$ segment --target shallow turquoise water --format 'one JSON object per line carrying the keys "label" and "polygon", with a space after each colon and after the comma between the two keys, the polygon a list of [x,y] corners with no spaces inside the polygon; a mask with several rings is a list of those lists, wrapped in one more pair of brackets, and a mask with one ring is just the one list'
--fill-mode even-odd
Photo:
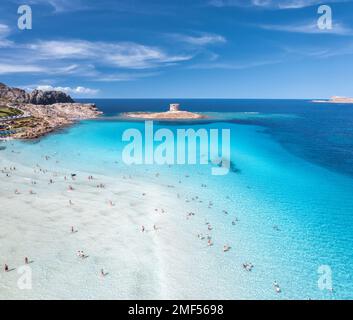
{"label": "shallow turquoise water", "polygon": [[[8,156],[26,164],[45,163],[43,155],[54,155],[60,162],[54,165],[74,170],[85,170],[113,175],[130,174],[143,175],[147,170],[161,173],[161,177],[166,183],[175,184],[182,178],[185,190],[215,204],[215,210],[200,212],[214,227],[214,240],[231,243],[234,254],[221,258],[212,266],[216,278],[218,272],[225,272],[230,274],[245,261],[251,261],[255,266],[252,273],[244,273],[242,280],[230,281],[215,290],[224,290],[226,298],[232,296],[245,298],[266,299],[272,298],[325,299],[353,299],[353,251],[351,250],[353,241],[353,180],[351,176],[334,172],[289,152],[261,126],[237,124],[233,121],[226,121],[192,125],[193,129],[204,128],[231,129],[231,140],[232,160],[239,172],[232,172],[225,176],[211,176],[211,165],[181,166],[141,166],[127,167],[121,160],[121,152],[124,145],[121,141],[123,130],[130,128],[143,129],[144,122],[124,122],[112,120],[99,120],[97,121],[85,121],[60,133],[50,135],[34,143],[15,142],[13,148],[9,147],[4,151]],[[318,285],[319,276],[318,268],[323,265],[328,265],[332,270],[333,292],[319,290]],[[179,128],[190,127],[190,124],[160,123],[155,125],[155,129],[163,127],[174,131]],[[276,279],[284,291],[278,296],[272,288],[272,284]],[[235,226],[231,225],[236,216],[240,220]],[[12,150],[21,150],[21,154],[11,153]],[[266,115],[270,120],[279,116]],[[208,188],[201,189],[201,184],[207,184]],[[224,214],[221,210],[227,210],[229,214]],[[191,178],[184,178],[187,173]]]}

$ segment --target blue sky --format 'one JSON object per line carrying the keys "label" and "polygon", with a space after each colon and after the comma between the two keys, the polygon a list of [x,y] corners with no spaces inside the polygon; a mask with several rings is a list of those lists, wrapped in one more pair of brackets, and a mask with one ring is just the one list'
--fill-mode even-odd
{"label": "blue sky", "polygon": [[[261,0],[74,0],[0,0],[0,82],[30,90],[35,88],[64,90],[75,97],[158,98],[325,98],[335,95],[353,96],[353,1],[285,0],[281,1]],[[17,26],[17,7],[22,4],[29,4],[33,12],[33,30],[19,30]],[[323,31],[316,26],[319,15],[317,11],[320,4],[330,5],[333,13],[333,29]]]}

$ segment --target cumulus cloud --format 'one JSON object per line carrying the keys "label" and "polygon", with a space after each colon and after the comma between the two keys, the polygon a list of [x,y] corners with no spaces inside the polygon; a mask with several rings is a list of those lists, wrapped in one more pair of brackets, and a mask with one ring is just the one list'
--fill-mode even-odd
{"label": "cumulus cloud", "polygon": [[37,90],[48,91],[61,91],[67,93],[67,94],[78,95],[82,96],[83,95],[96,95],[99,91],[98,89],[94,89],[88,88],[82,86],[72,87],[63,87],[59,86],[55,87],[50,85],[40,85],[35,87]]}

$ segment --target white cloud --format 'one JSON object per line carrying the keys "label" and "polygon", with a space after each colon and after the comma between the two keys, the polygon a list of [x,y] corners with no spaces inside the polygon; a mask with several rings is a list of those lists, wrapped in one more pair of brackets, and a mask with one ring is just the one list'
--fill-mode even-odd
{"label": "white cloud", "polygon": [[[22,73],[43,74],[62,76],[67,75],[74,77],[83,77],[97,81],[128,81],[150,76],[154,76],[162,68],[181,63],[191,59],[195,56],[191,54],[171,54],[164,49],[131,42],[94,42],[82,40],[50,40],[44,41],[38,40],[30,44],[22,43],[15,43],[1,51],[0,60],[0,74]],[[7,34],[7,28],[0,25],[0,33]],[[141,70],[154,70],[149,72]]]}
{"label": "white cloud", "polygon": [[140,69],[153,68],[165,65],[168,65],[192,59],[192,55],[170,55],[163,50],[157,47],[153,47],[131,42],[120,42],[116,43],[98,42],[92,42],[80,40],[69,40],[65,41],[42,41],[29,45],[28,49],[33,50],[39,59],[65,59],[84,60],[94,62],[100,64],[104,64],[120,68],[135,69]]}
{"label": "white cloud", "polygon": [[62,87],[60,86],[54,87],[50,85],[40,85],[36,87],[37,90],[48,91],[60,91],[64,92],[68,94],[77,95],[96,95],[99,91],[98,89],[94,89],[88,88],[82,86],[72,87]]}
{"label": "white cloud", "polygon": [[[194,58],[195,52],[190,53],[190,49],[183,53],[179,47],[171,47],[167,49],[133,42],[96,42],[77,39],[43,40],[38,40],[31,43],[15,43],[6,39],[10,32],[8,25],[0,24],[0,46],[1,50],[0,59],[0,74],[25,73],[56,75],[60,76],[67,75],[75,77],[84,77],[100,81],[128,81],[153,75],[157,72],[145,72],[141,70],[157,70],[184,62]],[[189,38],[187,41],[203,43],[222,40],[215,37]]]}
{"label": "white cloud", "polygon": [[95,80],[101,82],[115,82],[128,81],[132,81],[143,78],[156,76],[160,74],[160,72],[148,72],[140,73],[142,72],[137,73],[136,72],[132,73],[123,73],[107,74],[103,74],[96,77]]}
{"label": "white cloud", "polygon": [[[281,3],[278,3],[277,7],[280,9],[298,9],[316,5],[326,4],[338,2],[343,2],[346,0],[324,0],[326,1],[320,0],[288,0],[286,1],[281,1]],[[270,1],[273,2],[275,1]]]}
{"label": "white cloud", "polygon": [[123,44],[110,45],[105,48],[106,49],[105,58],[107,62],[110,62],[116,66],[122,68],[140,69],[151,68],[162,65],[167,65],[189,60],[193,57],[189,55],[169,55],[159,48],[155,48],[133,43],[121,43]]}
{"label": "white cloud", "polygon": [[3,48],[11,46],[12,42],[7,39],[6,39],[10,33],[10,29],[8,25],[2,24],[0,24],[0,48]]}
{"label": "white cloud", "polygon": [[[322,0],[280,0],[282,1],[276,0],[209,0],[209,4],[213,6],[220,7],[236,6],[245,7],[254,7],[274,9],[298,9],[316,5],[322,4],[324,2]],[[345,2],[350,0],[326,0],[324,3],[326,4],[338,2]]]}
{"label": "white cloud", "polygon": [[201,46],[212,44],[220,43],[224,43],[226,42],[226,38],[220,35],[216,34],[202,34],[198,36],[194,36],[177,34],[169,35],[172,37],[176,40],[187,43],[192,45]]}
{"label": "white cloud", "polygon": [[209,63],[197,64],[190,67],[190,69],[215,69],[236,70],[240,70],[254,68],[269,65],[277,64],[282,62],[282,60],[263,60],[263,61],[241,62],[237,63],[229,62],[221,63],[223,62],[215,63]]}
{"label": "white cloud", "polygon": [[[96,76],[98,73],[91,69],[90,70],[90,66],[81,66],[76,64],[68,65],[59,65],[48,63],[44,64],[40,63],[36,60],[24,61],[20,60],[21,57],[11,60],[5,59],[0,59],[0,74],[30,73],[35,74],[42,74],[42,73],[50,75],[71,75],[92,76]],[[12,62],[17,59],[19,62],[15,64]]]}
{"label": "white cloud", "polygon": [[304,57],[315,58],[315,59],[320,58],[324,59],[336,57],[349,55],[353,55],[353,42],[347,42],[345,41],[343,45],[339,45],[332,48],[327,47],[307,46],[301,46],[289,47],[287,46],[282,48],[285,53],[292,56],[296,58],[300,57]]}
{"label": "white cloud", "polygon": [[8,36],[10,32],[10,30],[9,26],[4,24],[0,24],[0,38],[4,38]]}
{"label": "white cloud", "polygon": [[92,43],[85,41],[78,40],[76,41],[38,41],[37,43],[31,44],[27,47],[30,49],[37,52],[42,58],[62,59],[69,58],[83,58],[93,56],[94,45]]}
{"label": "white cloud", "polygon": [[317,34],[329,34],[349,36],[353,35],[353,29],[347,27],[342,24],[338,23],[333,24],[332,29],[320,29],[316,23],[301,23],[303,24],[297,23],[299,24],[287,25],[260,25],[260,28],[267,30],[275,31],[288,32],[296,33]]}
{"label": "white cloud", "polygon": [[0,74],[5,74],[24,73],[42,73],[48,71],[44,68],[39,66],[33,65],[23,65],[25,64],[12,65],[4,63],[0,63]]}

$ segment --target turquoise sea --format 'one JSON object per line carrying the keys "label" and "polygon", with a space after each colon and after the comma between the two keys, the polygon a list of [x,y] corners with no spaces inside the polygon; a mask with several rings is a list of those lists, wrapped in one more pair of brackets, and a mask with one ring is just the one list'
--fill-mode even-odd
{"label": "turquoise sea", "polygon": [[[246,299],[353,299],[353,105],[316,104],[302,100],[107,100],[94,101],[105,113],[102,119],[86,121],[36,141],[15,143],[21,150],[21,156],[15,160],[26,163],[38,160],[38,153],[56,154],[61,166],[113,175],[122,173],[143,175],[146,170],[160,173],[165,182],[172,184],[183,178],[183,187],[192,195],[200,195],[213,203],[216,209],[198,213],[214,225],[214,239],[232,243],[232,254],[218,260],[216,264],[209,265],[216,271],[230,274],[245,261],[249,261],[255,266],[252,272],[244,272],[244,278],[220,284],[216,291],[224,290],[226,298],[239,297]],[[234,170],[225,176],[211,176],[210,165],[178,166],[126,166],[121,160],[121,152],[125,144],[120,140],[125,129],[136,128],[143,132],[144,122],[124,121],[118,118],[119,113],[129,111],[154,111],[165,110],[170,102],[179,102],[188,111],[210,112],[215,119],[203,122],[154,122],[155,129],[167,128],[175,132],[180,128],[231,129],[231,158]],[[321,265],[332,272],[333,291],[321,290],[318,285]],[[282,292],[279,296],[271,286],[275,280],[281,285]],[[207,188],[201,190],[201,184],[206,184]]]}

